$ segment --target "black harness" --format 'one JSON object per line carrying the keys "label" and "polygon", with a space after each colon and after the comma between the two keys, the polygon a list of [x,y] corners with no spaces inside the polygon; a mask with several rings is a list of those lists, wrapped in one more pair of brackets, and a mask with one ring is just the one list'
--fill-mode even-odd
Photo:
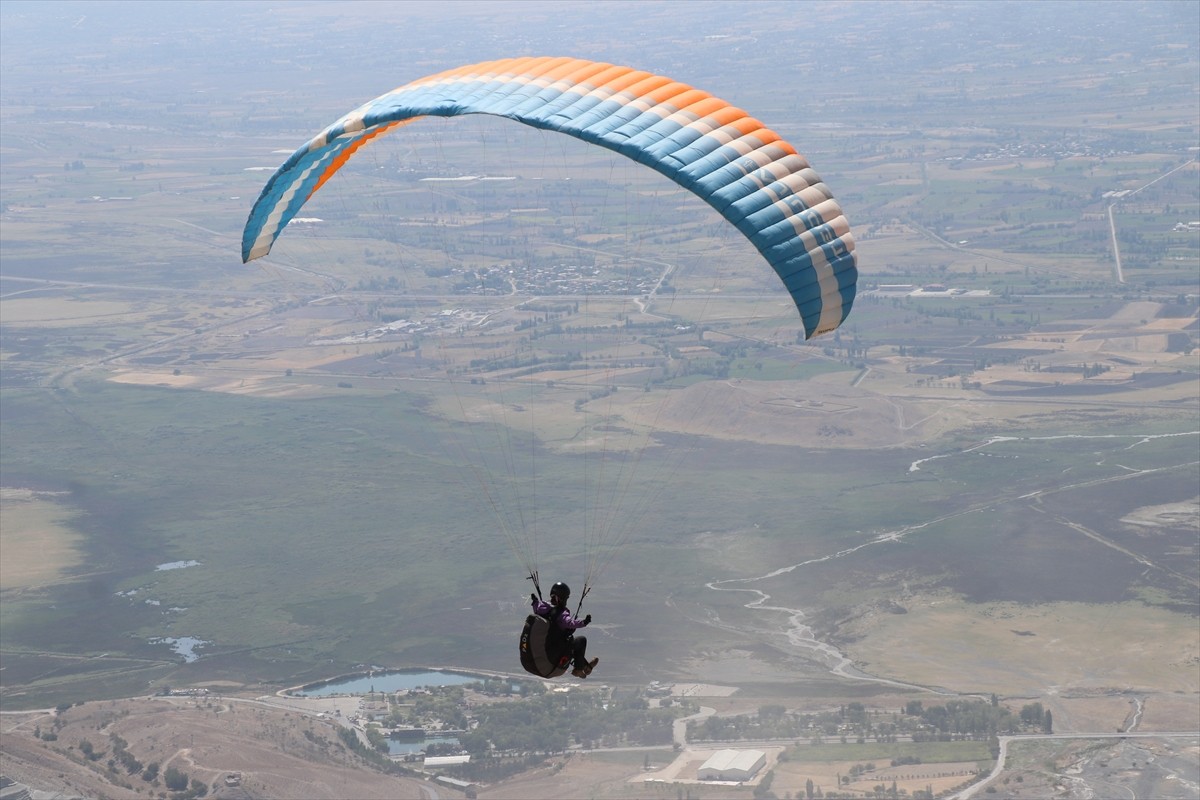
{"label": "black harness", "polygon": [[520,658],[523,668],[528,672],[543,678],[557,677],[565,673],[570,665],[572,652],[571,644],[572,632],[561,630],[554,618],[563,609],[551,607],[551,617],[534,614],[528,614],[520,639]]}

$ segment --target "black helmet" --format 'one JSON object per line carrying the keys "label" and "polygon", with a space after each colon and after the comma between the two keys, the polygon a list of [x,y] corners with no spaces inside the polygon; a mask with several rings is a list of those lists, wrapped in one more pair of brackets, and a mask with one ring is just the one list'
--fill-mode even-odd
{"label": "black helmet", "polygon": [[562,582],[557,582],[550,588],[550,596],[553,601],[556,597],[560,604],[565,604],[569,598],[571,593],[570,587],[566,584]]}

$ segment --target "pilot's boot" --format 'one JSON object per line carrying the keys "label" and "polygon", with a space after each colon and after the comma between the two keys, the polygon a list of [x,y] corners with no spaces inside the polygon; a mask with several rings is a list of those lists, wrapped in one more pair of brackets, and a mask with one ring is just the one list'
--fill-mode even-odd
{"label": "pilot's boot", "polygon": [[586,679],[598,663],[599,658],[594,658],[589,662],[584,662],[580,665],[575,667],[572,671],[572,675],[581,679]]}

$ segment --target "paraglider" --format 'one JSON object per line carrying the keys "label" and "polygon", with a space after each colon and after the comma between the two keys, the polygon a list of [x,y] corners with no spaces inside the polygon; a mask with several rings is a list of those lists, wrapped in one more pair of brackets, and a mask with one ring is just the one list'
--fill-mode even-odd
{"label": "paraglider", "polygon": [[[803,323],[805,340],[834,330],[848,317],[855,297],[857,265],[853,236],[843,211],[822,179],[789,143],[746,112],[706,92],[659,75],[622,66],[565,57],[521,57],[463,66],[413,81],[368,102],[339,118],[291,155],[267,182],[250,213],[242,236],[242,259],[247,262],[267,255],[283,231],[310,198],[335,175],[360,148],[385,133],[428,116],[445,117],[478,114],[502,117],[539,129],[561,133],[607,149],[653,169],[711,205],[755,247],[786,287]],[[536,592],[519,644],[524,669],[547,679],[562,675],[571,666],[576,677],[587,677],[598,659],[586,660],[586,639],[572,633],[590,621],[590,615],[579,621],[566,609],[566,584],[556,584],[548,604]],[[536,586],[537,563],[525,563]],[[593,575],[590,570],[579,601],[588,593]],[[624,492],[631,481],[620,479]]]}
{"label": "paraglider", "polygon": [[587,637],[575,634],[576,630],[589,626],[592,620],[590,613],[582,620],[575,619],[566,606],[572,592],[565,582],[557,582],[551,587],[549,603],[540,598],[540,593],[531,593],[530,598],[533,613],[528,616],[520,640],[520,656],[523,667],[532,674],[545,678],[558,677],[571,665],[573,677],[586,679],[600,662],[598,658],[587,659]]}

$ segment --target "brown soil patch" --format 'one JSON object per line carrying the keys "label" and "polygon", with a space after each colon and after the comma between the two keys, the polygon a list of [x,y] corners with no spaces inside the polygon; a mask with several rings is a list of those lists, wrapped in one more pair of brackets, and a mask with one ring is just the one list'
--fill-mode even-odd
{"label": "brown soil patch", "polygon": [[81,300],[64,298],[31,296],[5,299],[0,306],[6,325],[25,327],[59,327],[66,322],[79,326],[110,321],[116,319],[124,321],[137,319],[138,306],[132,302],[97,300]]}
{"label": "brown soil patch", "polygon": [[1187,695],[1173,693],[1150,695],[1145,698],[1142,715],[1136,729],[1140,731],[1186,731],[1195,730],[1200,719],[1200,695],[1195,694]]}
{"label": "brown soil patch", "polygon": [[[975,780],[977,766],[975,762],[955,762],[892,767],[881,764],[881,768],[861,775],[848,784],[842,783],[842,792],[853,792],[855,796],[870,797],[874,788],[882,783],[889,790],[894,780],[897,789],[905,791],[911,796],[914,791],[932,788],[935,796]],[[782,762],[776,767],[771,789],[778,797],[789,793],[794,797],[805,797],[808,779],[825,794],[836,790],[840,776],[849,776],[851,768],[860,762],[802,763],[804,762]]]}
{"label": "brown soil patch", "polygon": [[[640,765],[615,763],[587,755],[574,754],[540,769],[533,770],[504,783],[478,789],[479,800],[528,800],[532,798],[618,798],[675,797],[674,786],[668,795],[661,792],[647,792],[643,784],[629,784],[629,778],[641,772]],[[448,792],[439,792],[445,797]]]}
{"label": "brown soil patch", "polygon": [[809,381],[707,381],[671,393],[661,402],[637,402],[635,398],[619,397],[615,405],[624,418],[661,430],[775,444],[830,447],[873,448],[903,445],[926,437],[928,423],[934,422],[934,404],[889,397],[844,385],[850,378],[840,373],[836,378],[825,376]]}
{"label": "brown soil patch", "polygon": [[[1034,606],[1000,603],[975,606],[945,596],[914,599],[906,615],[866,614],[844,631],[857,639],[844,650],[868,671],[903,681],[967,691],[1022,696],[1091,691],[1196,692],[1200,645],[1193,618],[1137,603],[1109,604],[1054,603]],[[1110,721],[1114,730],[1120,719]]]}
{"label": "brown soil patch", "polygon": [[[365,765],[342,745],[333,722],[249,702],[223,699],[147,698],[89,703],[71,708],[58,717],[47,714],[4,720],[4,746],[0,758],[0,772],[33,788],[89,797],[144,798],[164,792],[162,773],[170,766],[208,784],[214,797],[329,798],[423,798],[422,781],[385,775]],[[107,766],[115,741],[114,734],[127,742],[127,750],[143,764],[158,762],[161,776],[151,784],[119,767],[114,774]],[[95,762],[84,757],[79,747],[86,739],[101,756]],[[226,789],[224,778],[234,772],[242,773],[241,787]],[[34,737],[35,728],[44,734],[54,731],[58,740],[47,742]]]}
{"label": "brown soil patch", "polygon": [[1152,536],[1160,528],[1187,528],[1200,529],[1200,496],[1188,502],[1141,507],[1122,518],[1120,522],[1133,526],[1148,536]]}
{"label": "brown soil patch", "polygon": [[0,590],[5,591],[33,587],[57,580],[67,570],[81,563],[82,557],[76,549],[81,537],[66,526],[74,515],[69,509],[56,502],[51,495],[25,489],[3,488],[0,492],[0,505],[3,509],[3,523],[0,527]]}

